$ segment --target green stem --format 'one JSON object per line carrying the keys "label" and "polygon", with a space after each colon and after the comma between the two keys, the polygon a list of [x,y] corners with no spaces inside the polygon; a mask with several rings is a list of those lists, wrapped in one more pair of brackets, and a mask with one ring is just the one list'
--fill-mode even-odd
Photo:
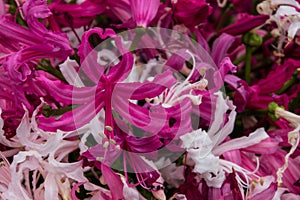
{"label": "green stem", "polygon": [[256,116],[261,115],[265,115],[269,113],[269,111],[265,109],[258,109],[256,110],[245,110],[243,113],[243,115],[248,115],[246,116],[255,115]]}
{"label": "green stem", "polygon": [[51,66],[50,62],[46,60],[42,60],[37,67],[37,70],[42,70],[49,73],[58,78],[64,82],[67,82],[62,73],[58,70],[52,66]]}
{"label": "green stem", "polygon": [[56,109],[52,109],[51,106],[48,105],[44,105],[43,108],[43,115],[46,117],[54,116],[58,116],[62,115],[67,112],[72,110],[78,107],[80,105],[75,105],[67,106],[62,108]]}
{"label": "green stem", "polygon": [[296,79],[292,78],[292,79],[284,83],[283,87],[278,91],[275,93],[279,95],[282,94],[289,88],[296,83]]}
{"label": "green stem", "polygon": [[279,95],[282,94],[292,86],[295,84],[297,84],[299,81],[298,76],[299,72],[297,69],[292,76],[292,78],[284,83],[284,84],[280,90],[275,93]]}
{"label": "green stem", "polygon": [[238,58],[232,62],[234,63],[232,64],[237,65],[241,63],[241,62],[245,60],[246,56],[246,54],[244,54]]}

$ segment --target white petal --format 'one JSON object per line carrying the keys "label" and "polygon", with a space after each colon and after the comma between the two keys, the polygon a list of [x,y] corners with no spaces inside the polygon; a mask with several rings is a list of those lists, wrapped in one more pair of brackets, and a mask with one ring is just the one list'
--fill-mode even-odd
{"label": "white petal", "polygon": [[207,149],[207,147],[211,147],[212,143],[211,139],[209,137],[206,132],[207,131],[202,131],[201,128],[190,133],[184,135],[179,138],[183,141],[181,147],[185,149],[198,148],[202,149]]}
{"label": "white petal", "polygon": [[84,85],[81,80],[79,76],[78,75],[77,71],[75,69],[76,66],[78,66],[77,62],[73,60],[70,60],[69,56],[66,61],[60,65],[59,66],[62,73],[65,78],[69,84],[73,85],[77,87],[83,87]]}
{"label": "white petal", "polygon": [[197,150],[190,150],[192,151],[188,151],[188,156],[191,156],[195,163],[194,170],[193,170],[194,172],[202,174],[202,173],[209,172],[216,174],[219,170],[219,157],[217,157],[210,153],[206,157],[202,158],[199,155],[198,157],[199,153]]}
{"label": "white petal", "polygon": [[233,139],[220,145],[216,147],[215,147],[213,151],[215,155],[220,155],[228,151],[238,149],[245,148],[252,145],[257,144],[263,140],[268,138],[269,137],[268,135],[263,128],[259,128],[248,136],[244,136],[239,138]]}
{"label": "white petal", "polygon": [[212,175],[211,173],[207,172],[202,175],[201,176],[205,179],[206,183],[209,187],[221,188],[222,185],[225,179],[225,172],[222,170],[221,170],[216,173],[217,174]]}
{"label": "white petal", "polygon": [[219,97],[217,97],[216,108],[213,121],[208,132],[208,135],[211,137],[218,132],[222,125],[223,125],[224,121],[225,114],[229,107],[228,106],[225,99],[222,97],[223,93],[222,92],[218,92],[214,94]]}
{"label": "white petal", "polygon": [[228,135],[233,131],[236,115],[237,114],[235,110],[233,108],[230,113],[228,117],[228,121],[227,122],[221,130],[216,134],[212,137],[213,145],[213,146],[217,146],[218,145],[225,140]]}
{"label": "white petal", "polygon": [[294,22],[289,26],[288,31],[288,37],[292,39],[295,37],[300,27],[300,21],[298,22]]}
{"label": "white petal", "polygon": [[276,191],[274,196],[273,196],[272,200],[282,200],[281,195],[282,197],[282,195],[285,191],[289,191],[288,190],[287,188],[283,188],[279,187]]}
{"label": "white petal", "polygon": [[59,200],[58,195],[58,184],[57,186],[55,175],[53,173],[49,173],[46,178],[45,181],[45,191],[44,196],[46,200],[47,198],[51,197],[51,199],[55,200]]}

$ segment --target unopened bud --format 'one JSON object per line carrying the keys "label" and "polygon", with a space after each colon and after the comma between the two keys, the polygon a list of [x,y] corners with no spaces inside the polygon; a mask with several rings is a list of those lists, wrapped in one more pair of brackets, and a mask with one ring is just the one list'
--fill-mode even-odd
{"label": "unopened bud", "polygon": [[263,41],[262,37],[259,35],[255,33],[249,32],[245,34],[244,34],[242,38],[243,43],[248,46],[253,47],[258,47],[262,45]]}

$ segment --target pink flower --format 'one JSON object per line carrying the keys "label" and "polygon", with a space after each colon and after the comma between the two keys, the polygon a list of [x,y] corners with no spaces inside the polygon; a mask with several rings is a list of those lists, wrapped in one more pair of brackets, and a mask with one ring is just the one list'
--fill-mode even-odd
{"label": "pink flower", "polygon": [[5,192],[8,188],[8,186],[11,181],[11,180],[10,163],[8,161],[6,157],[0,152],[0,156],[2,161],[0,161],[0,182],[1,186],[0,189],[0,196],[2,196],[2,193]]}
{"label": "pink flower", "polygon": [[0,36],[5,39],[4,44],[8,41],[12,42],[8,45],[4,45],[8,55],[5,55],[5,61],[3,66],[11,79],[17,82],[24,82],[31,73],[34,65],[33,62],[41,58],[51,58],[64,59],[73,53],[73,49],[70,46],[66,35],[59,33],[55,33],[46,29],[46,28],[42,23],[38,21],[38,18],[45,18],[50,17],[51,13],[45,1],[33,1],[29,0],[24,3],[22,9],[24,17],[28,24],[29,29],[23,27],[4,17],[0,17]]}

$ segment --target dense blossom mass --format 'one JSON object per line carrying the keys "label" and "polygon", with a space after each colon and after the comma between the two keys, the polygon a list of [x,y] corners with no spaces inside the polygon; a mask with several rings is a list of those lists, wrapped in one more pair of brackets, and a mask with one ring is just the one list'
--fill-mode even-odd
{"label": "dense blossom mass", "polygon": [[141,200],[145,199],[172,200],[228,200],[295,200],[300,199],[300,7],[300,0],[91,0],[0,0],[0,199],[7,200],[77,200],[81,199],[102,200]]}

